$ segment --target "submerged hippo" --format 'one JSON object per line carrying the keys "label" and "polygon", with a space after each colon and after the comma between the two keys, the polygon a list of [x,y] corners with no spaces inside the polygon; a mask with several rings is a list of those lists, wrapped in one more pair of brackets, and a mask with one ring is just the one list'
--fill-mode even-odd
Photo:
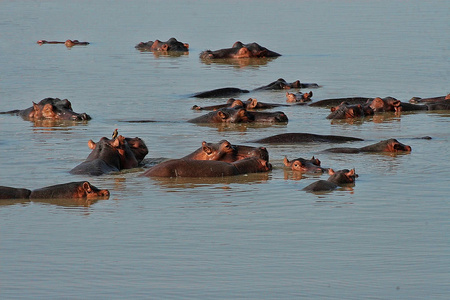
{"label": "submerged hippo", "polygon": [[266,160],[256,157],[249,157],[231,163],[222,161],[207,160],[175,159],[163,162],[151,168],[140,176],[155,177],[218,177],[231,176],[250,173],[267,172],[271,170],[271,164]]}
{"label": "submerged hippo", "polygon": [[327,119],[348,119],[352,118],[363,117],[367,115],[372,115],[373,113],[370,108],[364,107],[361,104],[351,105],[345,102],[344,102],[339,105],[331,108],[331,112],[327,117]]}
{"label": "submerged hippo", "polygon": [[355,178],[359,175],[355,174],[355,169],[349,170],[345,169],[335,172],[332,170],[330,171],[331,175],[327,180],[320,180],[313,183],[302,189],[308,192],[323,192],[330,191],[334,190],[340,186],[354,184]]}
{"label": "submerged hippo", "polygon": [[41,45],[46,44],[63,44],[67,47],[70,47],[78,45],[85,46],[91,44],[88,42],[81,42],[77,40],[71,40],[69,39],[63,42],[57,41],[51,41],[41,40],[37,41],[37,44]]}
{"label": "submerged hippo", "polygon": [[64,199],[80,199],[84,198],[88,199],[99,198],[108,198],[110,194],[108,190],[101,190],[86,181],[79,182],[73,182],[55,185],[42,188],[31,191],[27,189],[0,186],[0,199],[49,199],[53,198]]}
{"label": "submerged hippo", "polygon": [[233,145],[226,140],[222,140],[217,143],[208,143],[204,141],[202,143],[202,147],[191,153],[183,157],[182,159],[201,160],[214,160],[219,161],[232,162],[250,157],[255,157],[263,159],[268,161],[269,157],[267,149],[264,147],[256,147],[240,145]]}
{"label": "submerged hippo", "polygon": [[414,97],[409,100],[409,102],[413,104],[422,103],[432,103],[439,102],[447,100],[450,100],[450,94],[445,95],[447,96],[441,96],[426,98]]}
{"label": "submerged hippo", "polygon": [[159,40],[145,42],[141,42],[135,46],[135,48],[141,51],[156,51],[169,52],[173,51],[180,52],[188,52],[189,50],[189,44],[187,43],[183,43],[178,41],[174,38],[172,37],[167,41],[163,42]]}
{"label": "submerged hippo", "polygon": [[289,104],[267,103],[263,102],[259,102],[256,98],[249,98],[246,102],[238,99],[231,98],[224,104],[222,104],[202,107],[202,106],[195,105],[191,108],[194,110],[217,110],[221,108],[231,107],[242,107],[248,110],[266,109],[270,109],[278,107],[286,107],[293,106]]}
{"label": "submerged hippo", "polygon": [[39,189],[34,190],[31,192],[30,199],[34,199],[65,198],[75,199],[80,198],[85,198],[89,199],[96,198],[109,198],[110,192],[105,189],[101,190],[86,181],[79,182],[74,182],[55,185],[46,187]]}
{"label": "submerged hippo", "polygon": [[412,150],[410,146],[403,144],[399,142],[395,139],[387,139],[389,140],[384,140],[377,143],[360,148],[352,148],[348,147],[338,148],[332,148],[324,150],[324,152],[341,153],[353,153],[370,152],[374,153],[375,152],[395,152],[393,153],[402,152],[411,152]]}
{"label": "submerged hippo", "polygon": [[22,188],[17,188],[4,186],[0,186],[0,199],[28,199],[31,193],[31,190],[26,189]]}
{"label": "submerged hippo", "polygon": [[306,133],[283,133],[285,134],[280,134],[252,141],[250,141],[256,143],[279,144],[289,144],[304,143],[319,142],[338,143],[342,143],[354,141],[362,141],[364,140],[359,138],[353,137],[340,136],[332,135],[322,135]]}
{"label": "submerged hippo", "polygon": [[[298,80],[291,83],[286,82],[283,78],[280,78],[275,81],[263,86],[253,89],[253,91],[276,90],[283,90],[296,88],[300,89],[303,88],[319,88],[320,86],[315,83],[302,83]],[[231,87],[226,87],[197,93],[191,96],[198,98],[215,98],[232,97],[237,96],[243,93],[249,93],[249,90],[244,90],[239,88]]]}
{"label": "submerged hippo", "polygon": [[219,123],[250,123],[254,122],[259,123],[284,123],[288,122],[288,118],[284,113],[279,111],[275,112],[258,112],[248,111],[244,108],[240,107],[232,107],[228,108],[221,108],[217,110],[198,117],[190,120],[187,122],[196,123],[210,124]]}
{"label": "submerged hippo", "polygon": [[76,174],[86,174],[96,176],[111,172],[117,172],[124,169],[136,168],[148,152],[148,150],[143,141],[139,138],[127,139],[121,135],[116,138],[111,140],[105,137],[101,138],[97,144],[91,140],[87,144],[92,151],[84,162],[72,169],[69,173]]}
{"label": "submerged hippo", "polygon": [[308,92],[310,93],[302,93],[300,92],[296,93],[292,93],[286,92],[286,102],[291,103],[299,103],[310,102],[313,95],[312,91]]}
{"label": "submerged hippo", "polygon": [[331,168],[323,168],[322,169],[320,160],[316,158],[313,156],[312,158],[308,160],[303,158],[299,158],[289,161],[286,156],[283,161],[284,165],[289,168],[290,168],[294,171],[298,171],[304,173],[319,173],[330,172]]}
{"label": "submerged hippo", "polygon": [[46,119],[57,120],[83,121],[92,119],[91,117],[85,113],[77,113],[72,110],[72,106],[70,101],[66,99],[62,100],[58,98],[46,98],[37,103],[37,104],[33,102],[33,106],[23,110],[15,110],[4,112],[0,112],[0,114],[14,114],[20,116],[25,120],[33,121]]}
{"label": "submerged hippo", "polygon": [[200,59],[229,59],[252,58],[272,58],[277,57],[282,55],[263,47],[256,43],[244,44],[238,40],[231,48],[222,49],[213,51],[209,50],[204,51],[200,53]]}

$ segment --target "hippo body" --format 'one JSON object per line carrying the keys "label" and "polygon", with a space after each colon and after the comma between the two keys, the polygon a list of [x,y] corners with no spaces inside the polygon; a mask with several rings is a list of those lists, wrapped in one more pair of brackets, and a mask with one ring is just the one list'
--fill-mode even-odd
{"label": "hippo body", "polygon": [[339,136],[331,135],[321,135],[306,133],[283,133],[285,134],[280,134],[261,139],[255,140],[251,142],[257,143],[278,144],[291,144],[304,143],[321,142],[338,143],[342,143],[354,141],[363,141],[362,139],[354,137]]}
{"label": "hippo body", "polygon": [[12,114],[20,116],[25,120],[29,120],[31,121],[48,119],[55,120],[85,121],[91,119],[91,117],[85,113],[77,113],[73,111],[70,101],[66,99],[62,100],[58,98],[45,98],[37,103],[37,104],[33,102],[33,106],[23,110],[14,110],[6,112],[1,112],[1,114]]}
{"label": "hippo body", "polygon": [[447,100],[450,100],[450,94],[445,95],[447,96],[441,96],[426,98],[414,97],[409,100],[409,103],[417,104],[418,103],[432,103],[439,102]]}
{"label": "hippo body", "polygon": [[313,157],[312,158],[308,160],[303,158],[300,158],[294,159],[290,161],[285,157],[283,161],[284,165],[289,168],[293,171],[298,171],[304,173],[319,173],[321,174],[325,172],[330,172],[328,171],[332,169],[327,168],[323,168],[322,169],[320,160]]}
{"label": "hippo body", "polygon": [[395,153],[400,152],[411,152],[411,147],[407,145],[403,144],[399,142],[395,139],[387,139],[389,140],[384,140],[377,143],[360,148],[352,148],[348,147],[340,148],[332,148],[324,150],[324,152],[341,153],[350,153],[348,154],[356,153],[369,152],[373,153],[382,152],[391,152]]}
{"label": "hippo body", "polygon": [[263,47],[256,43],[244,44],[238,41],[232,47],[213,51],[209,50],[204,51],[200,53],[200,59],[229,59],[252,58],[272,58],[277,57],[282,55]]}
{"label": "hippo body", "polygon": [[131,144],[128,144],[127,139],[120,135],[115,139],[111,140],[105,137],[101,138],[99,142],[95,144],[91,139],[88,144],[92,151],[84,162],[74,168],[69,172],[72,174],[85,174],[94,176],[98,176],[106,173],[115,172],[125,169],[136,168],[148,152],[147,148],[141,139],[137,138],[129,139]]}
{"label": "hippo body", "polygon": [[220,88],[212,90],[197,93],[192,96],[192,97],[201,98],[217,98],[230,97],[237,96],[243,93],[248,93],[251,91],[232,87],[227,87],[223,88]]}
{"label": "hippo body", "polygon": [[82,181],[80,182],[73,182],[55,185],[46,187],[39,189],[34,190],[31,192],[30,199],[42,199],[61,198],[59,199],[67,198],[72,199],[85,198],[89,199],[96,198],[108,198],[110,194],[107,189],[101,190],[86,181]]}
{"label": "hippo body", "polygon": [[354,169],[351,170],[345,169],[335,172],[333,171],[331,176],[326,180],[320,180],[313,183],[302,189],[307,192],[325,192],[334,190],[340,186],[344,185],[353,184],[357,176]]}
{"label": "hippo body", "polygon": [[[301,88],[319,88],[320,86],[315,83],[302,83],[298,80],[291,83],[287,82],[282,78],[280,78],[275,81],[263,86],[251,90],[255,92],[261,91],[276,90],[283,90],[296,88],[300,89]],[[202,92],[192,95],[192,97],[201,98],[216,98],[233,97],[238,96],[243,93],[248,93],[251,91],[237,88],[233,87],[227,87],[225,88],[220,88],[212,90]]]}
{"label": "hippo body", "polygon": [[218,177],[231,176],[249,173],[267,172],[271,170],[271,165],[265,160],[254,157],[250,157],[230,163],[222,161],[206,160],[175,159],[163,162],[151,168],[141,175],[143,176],[152,177]]}
{"label": "hippo body", "polygon": [[180,42],[176,40],[176,39],[172,37],[167,41],[163,42],[159,40],[145,42],[141,42],[135,46],[135,48],[141,51],[156,51],[169,52],[173,51],[180,52],[188,52],[189,50],[189,44]]}
{"label": "hippo body", "polygon": [[4,186],[0,186],[0,199],[28,199],[31,193],[31,190],[26,189],[22,188],[16,188]]}

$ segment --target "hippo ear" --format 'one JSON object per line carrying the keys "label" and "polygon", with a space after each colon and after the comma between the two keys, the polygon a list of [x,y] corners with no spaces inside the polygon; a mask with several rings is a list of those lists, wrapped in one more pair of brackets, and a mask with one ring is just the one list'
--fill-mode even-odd
{"label": "hippo ear", "polygon": [[329,168],[328,173],[330,175],[334,175],[335,173],[335,171],[331,168]]}
{"label": "hippo ear", "polygon": [[350,170],[346,175],[349,176],[355,176],[355,169],[354,168]]}
{"label": "hippo ear", "polygon": [[94,141],[90,140],[88,142],[88,147],[93,150],[96,148],[96,143]]}
{"label": "hippo ear", "polygon": [[308,93],[309,97],[312,97],[313,96],[313,92],[311,91]]}
{"label": "hippo ear", "polygon": [[169,45],[168,44],[164,44],[161,46],[161,50],[164,51],[168,51],[169,47]]}
{"label": "hippo ear", "polygon": [[286,156],[285,155],[283,162],[286,167],[287,167],[291,164],[290,163]]}
{"label": "hippo ear", "polygon": [[225,120],[227,117],[227,116],[224,112],[219,110],[218,112],[217,110],[217,114],[220,118]]}
{"label": "hippo ear", "polygon": [[204,140],[202,143],[202,150],[209,155],[210,154],[213,152],[211,148],[211,146],[210,148]]}
{"label": "hippo ear", "polygon": [[188,50],[189,48],[189,44],[188,43],[184,43],[184,45]]}
{"label": "hippo ear", "polygon": [[332,107],[330,108],[331,112],[332,112],[336,111],[336,107]]}
{"label": "hippo ear", "polygon": [[34,111],[38,112],[39,110],[39,106],[34,102],[32,102]]}
{"label": "hippo ear", "polygon": [[121,144],[121,140],[118,138],[122,136],[121,135],[119,136],[111,142],[111,146],[115,148],[118,148]]}
{"label": "hippo ear", "polygon": [[82,183],[84,184],[82,185],[84,190],[88,193],[92,192],[91,191],[91,187],[89,182],[86,181]]}
{"label": "hippo ear", "polygon": [[250,102],[247,106],[247,109],[252,109],[256,107],[258,102],[256,98],[251,98],[250,99],[249,98]]}

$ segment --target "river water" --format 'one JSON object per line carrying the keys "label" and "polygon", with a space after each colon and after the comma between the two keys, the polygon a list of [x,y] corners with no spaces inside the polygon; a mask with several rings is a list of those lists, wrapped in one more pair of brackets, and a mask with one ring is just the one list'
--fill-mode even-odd
{"label": "river water", "polygon": [[[16,116],[0,115],[0,185],[33,189],[65,182],[85,180],[112,193],[108,200],[85,202],[0,202],[0,298],[5,299],[316,299],[448,299],[450,288],[449,180],[450,112],[389,114],[352,122],[329,122],[327,108],[289,107],[283,110],[289,118],[288,125],[260,126],[246,125],[222,127],[194,125],[185,121],[202,113],[190,110],[191,106],[223,103],[226,99],[190,99],[192,93],[227,86],[252,89],[282,77],[288,81],[316,82],[323,87],[313,90],[313,100],[353,96],[380,97],[392,96],[406,102],[413,96],[432,97],[450,93],[450,30],[448,1],[379,1],[0,1],[0,111],[26,108],[46,97],[69,98],[75,111],[89,113],[93,119],[85,124],[53,124],[27,122]],[[323,154],[319,152],[335,144],[267,146],[274,169],[269,173],[221,179],[154,179],[138,177],[142,169],[97,177],[71,175],[67,172],[86,158],[90,151],[86,141],[109,137],[116,127],[122,135],[143,138],[149,149],[149,158],[179,158],[197,149],[203,140],[214,143],[225,138],[234,144],[258,145],[247,141],[285,132],[300,132],[354,136],[366,139],[348,146],[359,147],[393,137],[413,148],[411,154]],[[353,188],[318,195],[300,190],[321,177],[305,175],[301,178],[283,169],[282,159],[317,156],[325,167],[355,169],[359,176]],[[284,56],[261,63],[220,64],[203,62],[197,57],[202,50],[228,48],[236,41],[256,42]],[[190,44],[190,54],[174,57],[138,52],[133,46],[142,41],[173,38]],[[76,39],[91,42],[90,46],[67,49],[64,45],[37,45],[39,39],[56,40]],[[261,101],[285,103],[284,90],[247,94]],[[122,120],[149,119],[171,122],[127,123]],[[430,135],[431,141],[417,138]]]}

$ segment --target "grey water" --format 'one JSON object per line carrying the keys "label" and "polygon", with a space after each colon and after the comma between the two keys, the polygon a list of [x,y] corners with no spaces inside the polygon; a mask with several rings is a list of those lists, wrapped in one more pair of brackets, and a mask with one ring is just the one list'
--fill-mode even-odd
{"label": "grey water", "polygon": [[[450,2],[444,1],[160,1],[35,1],[0,1],[0,111],[24,109],[46,97],[69,98],[75,111],[91,114],[91,122],[75,124],[52,124],[27,122],[16,116],[0,115],[0,185],[33,189],[60,183],[85,180],[112,193],[108,200],[90,201],[0,202],[0,298],[11,299],[448,299],[450,292],[450,185],[450,112],[388,114],[351,122],[332,122],[326,119],[328,109],[298,106],[282,109],[290,119],[288,125],[201,126],[184,122],[201,114],[190,107],[221,103],[227,99],[190,99],[192,93],[228,86],[252,89],[278,79],[318,83],[323,87],[313,90],[313,100],[354,96],[379,97],[391,96],[400,100],[445,95],[450,92]],[[149,158],[179,158],[197,149],[203,141],[216,142],[225,138],[234,144],[256,145],[247,141],[280,133],[300,132],[354,136],[366,139],[347,146],[359,147],[393,137],[413,148],[411,154],[326,154],[319,151],[336,145],[324,144],[267,146],[274,169],[270,173],[215,179],[152,179],[140,176],[142,169],[96,177],[70,175],[68,171],[85,159],[90,151],[86,141],[109,137],[116,127],[122,135],[143,138],[149,149]],[[325,176],[297,175],[283,168],[282,159],[314,156],[333,169],[354,168],[359,175],[354,187],[323,194],[305,193],[302,188]],[[237,41],[256,42],[283,55],[279,58],[258,63],[204,63],[198,57],[201,50],[227,48]],[[134,47],[138,42],[173,37],[190,44],[189,54],[173,57],[137,51]],[[285,90],[244,94],[264,102],[285,103]],[[92,43],[88,46],[36,45],[40,39],[57,40],[76,39]],[[127,123],[122,120],[151,119],[171,122]]]}

